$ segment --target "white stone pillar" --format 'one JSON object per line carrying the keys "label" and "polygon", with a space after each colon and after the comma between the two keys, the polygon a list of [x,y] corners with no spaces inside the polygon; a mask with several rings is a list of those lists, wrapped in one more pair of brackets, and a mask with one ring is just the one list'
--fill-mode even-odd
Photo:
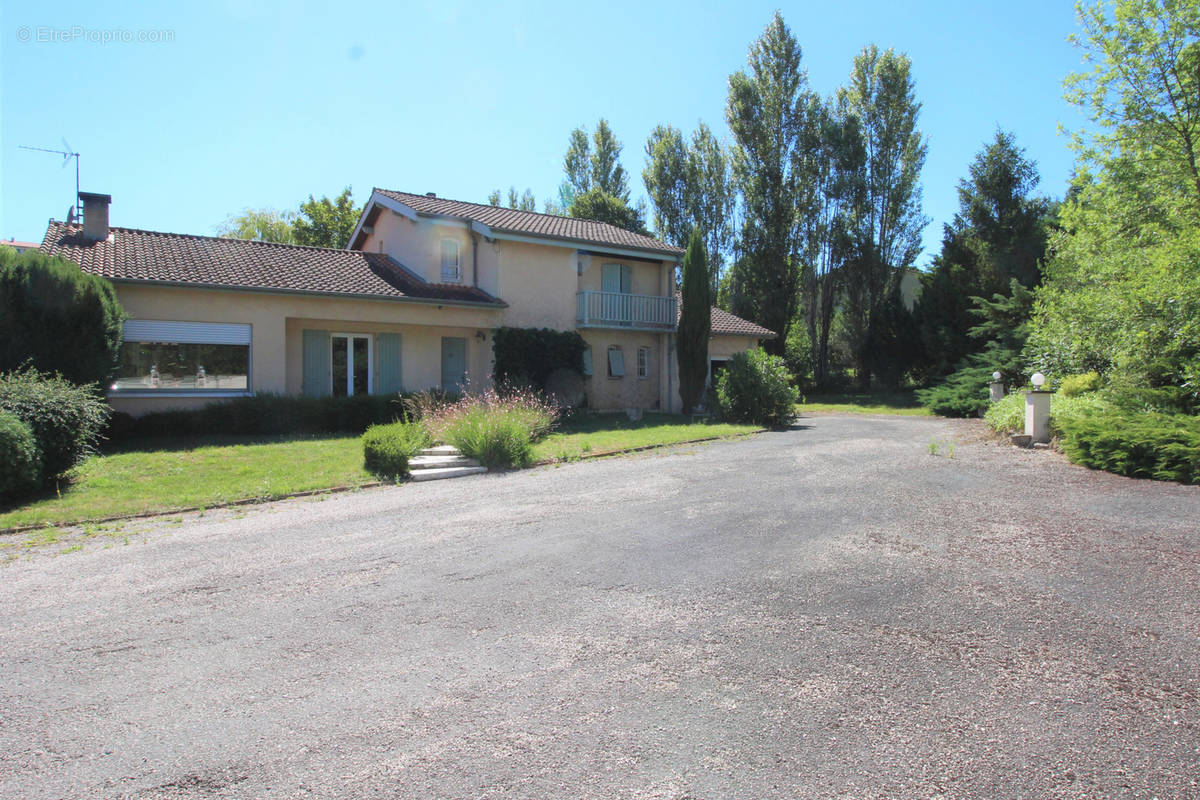
{"label": "white stone pillar", "polygon": [[1025,393],[1025,434],[1031,437],[1031,443],[1048,443],[1050,439],[1049,426],[1050,405],[1052,392],[1041,389],[1045,381],[1044,376],[1039,373],[1035,373],[1031,380],[1035,388]]}
{"label": "white stone pillar", "polygon": [[994,403],[998,402],[1004,398],[1005,394],[1005,386],[1001,378],[1001,373],[997,371],[993,373],[993,380],[989,383],[990,401]]}

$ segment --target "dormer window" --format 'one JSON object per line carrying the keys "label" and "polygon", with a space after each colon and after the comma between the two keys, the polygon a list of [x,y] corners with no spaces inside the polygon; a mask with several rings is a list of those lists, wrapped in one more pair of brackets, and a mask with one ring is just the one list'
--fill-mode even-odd
{"label": "dormer window", "polygon": [[443,239],[441,243],[441,282],[459,282],[461,278],[459,244],[456,240],[448,239]]}

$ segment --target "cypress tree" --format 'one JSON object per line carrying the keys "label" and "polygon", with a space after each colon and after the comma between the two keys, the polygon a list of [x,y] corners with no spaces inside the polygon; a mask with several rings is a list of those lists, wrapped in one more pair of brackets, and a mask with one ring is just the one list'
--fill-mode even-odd
{"label": "cypress tree", "polygon": [[682,306],[678,329],[677,355],[679,364],[680,394],[684,413],[690,413],[697,404],[703,392],[708,369],[708,346],[711,329],[711,303],[709,274],[704,237],[698,228],[693,228],[682,265]]}

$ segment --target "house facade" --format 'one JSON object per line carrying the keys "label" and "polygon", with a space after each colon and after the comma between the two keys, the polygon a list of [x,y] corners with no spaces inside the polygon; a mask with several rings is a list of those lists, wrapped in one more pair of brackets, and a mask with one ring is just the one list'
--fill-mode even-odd
{"label": "house facade", "polygon": [[[341,250],[156,232],[109,226],[109,196],[83,193],[83,225],[51,221],[40,249],[78,262],[84,270],[110,278],[127,313],[120,369],[108,393],[114,408],[134,415],[260,392],[322,396],[487,386],[492,370],[492,336],[502,326],[578,330],[587,343],[584,384],[589,407],[678,410],[678,373],[673,352],[678,310],[674,274],[683,252],[654,239],[601,223],[377,189],[366,204],[348,248]],[[714,309],[713,358],[751,347],[773,333]]]}

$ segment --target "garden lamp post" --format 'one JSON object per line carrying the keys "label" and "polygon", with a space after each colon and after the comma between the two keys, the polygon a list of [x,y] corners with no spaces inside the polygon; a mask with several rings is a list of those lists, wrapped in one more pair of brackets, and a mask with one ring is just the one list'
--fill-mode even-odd
{"label": "garden lamp post", "polygon": [[993,403],[999,402],[1005,395],[1005,386],[1002,380],[1002,376],[1001,372],[997,371],[992,373],[992,380],[989,384],[990,400]]}
{"label": "garden lamp post", "polygon": [[1031,443],[1048,443],[1050,438],[1049,428],[1050,401],[1052,392],[1043,389],[1046,380],[1044,375],[1039,372],[1032,375],[1031,380],[1034,390],[1025,392],[1025,434],[1031,437]]}

